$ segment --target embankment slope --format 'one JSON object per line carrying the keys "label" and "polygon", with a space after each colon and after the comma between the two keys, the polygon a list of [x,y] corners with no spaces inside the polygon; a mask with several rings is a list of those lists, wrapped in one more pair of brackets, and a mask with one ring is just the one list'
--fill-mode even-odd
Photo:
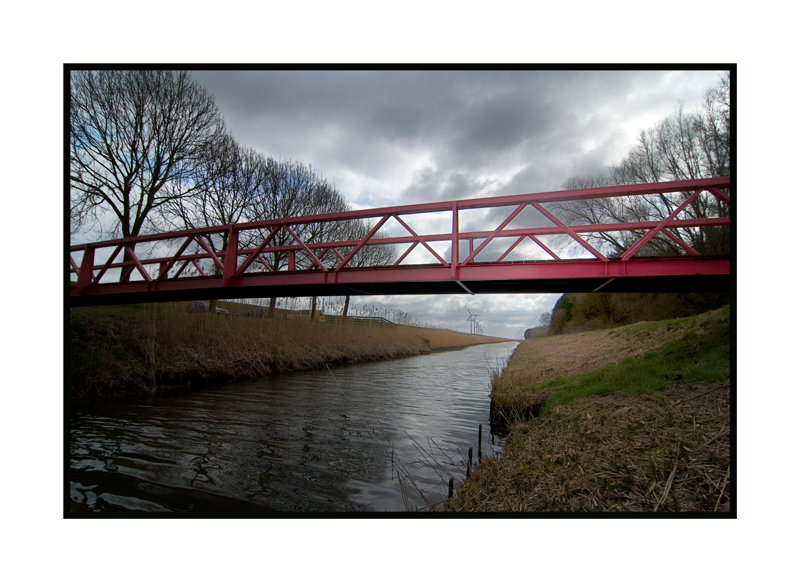
{"label": "embankment slope", "polygon": [[544,338],[523,342],[493,384],[495,407],[509,422],[509,434],[502,457],[483,462],[446,508],[451,511],[520,511],[727,512],[731,515],[730,402],[730,311],[727,307],[698,316],[659,322],[641,323],[612,330]]}

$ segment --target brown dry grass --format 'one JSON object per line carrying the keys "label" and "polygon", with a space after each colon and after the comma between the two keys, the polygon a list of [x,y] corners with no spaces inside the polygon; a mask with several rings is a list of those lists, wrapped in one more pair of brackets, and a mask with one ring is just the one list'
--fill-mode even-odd
{"label": "brown dry grass", "polygon": [[455,349],[469,345],[501,340],[438,329],[331,322],[314,322],[302,319],[240,317],[187,312],[183,303],[164,303],[113,309],[91,308],[72,310],[71,391],[73,398],[108,396],[134,392],[155,392],[171,386],[265,376],[281,373],[418,355],[439,349]]}
{"label": "brown dry grass", "polygon": [[[728,350],[730,318],[728,307],[691,318],[636,324],[618,329],[527,341],[520,345],[501,376],[495,377],[493,395],[496,411],[499,397],[505,408],[503,416],[512,421],[502,457],[484,462],[445,508],[451,511],[520,511],[543,512],[584,511],[631,512],[731,512],[730,409],[730,382]],[[637,389],[649,381],[646,375],[623,376],[622,369],[660,373],[659,388],[622,396],[620,383],[633,376]],[[587,391],[576,394],[589,394],[558,406],[538,408],[550,396],[561,396],[575,384]],[[591,371],[604,366],[604,378],[613,378],[613,393],[587,390],[597,378]],[[688,367],[668,381],[662,374],[674,365]],[[540,416],[529,418],[528,413],[546,409]],[[572,382],[550,380],[570,377]],[[699,367],[690,371],[692,362]]]}
{"label": "brown dry grass", "polygon": [[580,400],[568,405],[556,407],[540,418],[514,424],[502,458],[488,460],[480,465],[455,498],[445,503],[448,511],[510,511],[553,512],[576,511],[639,512],[730,512],[730,382],[720,384],[690,387],[681,384],[653,395],[631,397],[607,396]]}

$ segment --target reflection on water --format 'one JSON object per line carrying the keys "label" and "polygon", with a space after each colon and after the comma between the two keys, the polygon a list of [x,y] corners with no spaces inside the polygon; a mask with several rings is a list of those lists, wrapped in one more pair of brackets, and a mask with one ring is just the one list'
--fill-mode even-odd
{"label": "reflection on water", "polygon": [[477,461],[479,423],[483,425],[482,455],[496,454],[499,446],[489,431],[489,373],[504,364],[517,342],[509,342],[392,361],[245,381],[73,412],[70,428],[70,495],[73,511],[232,512],[406,511],[441,502],[446,496],[449,477],[463,480],[468,449],[472,446]]}

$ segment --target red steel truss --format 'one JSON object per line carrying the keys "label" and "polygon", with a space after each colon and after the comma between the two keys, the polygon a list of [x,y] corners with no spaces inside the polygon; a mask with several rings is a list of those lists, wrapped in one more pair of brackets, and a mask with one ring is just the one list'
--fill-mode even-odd
{"label": "red steel truss", "polygon": [[[693,229],[730,228],[730,178],[720,178],[459,200],[243,223],[97,242],[70,247],[71,306],[196,299],[315,296],[481,293],[679,291],[730,290],[730,256],[704,256],[679,235]],[[665,219],[659,221],[569,225],[558,218],[545,204],[635,196],[652,205],[673,193],[684,193],[685,200]],[[493,216],[501,206],[511,210],[493,230],[465,231],[460,228],[460,214],[480,209]],[[360,267],[355,260],[373,245],[392,245],[404,250],[392,265]],[[639,237],[623,252],[609,256],[598,242],[603,233],[629,232]],[[673,257],[646,257],[642,252],[655,237],[667,238],[681,248],[684,254]],[[726,210],[711,218],[695,218],[684,210],[702,194]],[[309,233],[325,232],[325,226],[361,223],[362,237],[332,236],[323,239]],[[507,228],[527,208],[535,209],[546,226]],[[556,234],[568,241],[585,256],[560,256],[568,252],[545,241]],[[422,227],[411,228],[410,221],[435,216],[426,231],[447,222],[446,232],[422,232]],[[521,243],[533,242],[540,257],[520,257]],[[423,249],[429,263],[411,263],[409,254]],[[485,261],[490,243],[506,249],[498,256]],[[225,250],[215,252],[208,241],[227,239]],[[378,234],[391,227],[394,235]]]}

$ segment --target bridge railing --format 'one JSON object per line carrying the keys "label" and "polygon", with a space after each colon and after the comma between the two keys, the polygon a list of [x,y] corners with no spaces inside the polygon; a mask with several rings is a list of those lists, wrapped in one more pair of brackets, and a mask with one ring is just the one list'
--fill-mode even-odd
{"label": "bridge railing", "polygon": [[[91,287],[130,281],[153,283],[222,277],[223,285],[234,285],[237,278],[291,272],[319,271],[335,273],[357,268],[396,269],[423,264],[449,269],[456,280],[459,270],[476,264],[582,260],[626,262],[643,255],[657,241],[670,245],[678,254],[697,257],[708,253],[708,248],[694,248],[692,241],[703,239],[691,233],[725,230],[730,226],[730,178],[719,178],[538,193],[408,205],[329,214],[292,217],[171,232],[70,246],[69,260],[73,283],[72,295],[79,295]],[[395,248],[393,261],[375,264],[377,254],[368,252],[378,247]],[[628,199],[627,213],[614,214],[622,199]],[[580,222],[581,215],[603,219]]]}

